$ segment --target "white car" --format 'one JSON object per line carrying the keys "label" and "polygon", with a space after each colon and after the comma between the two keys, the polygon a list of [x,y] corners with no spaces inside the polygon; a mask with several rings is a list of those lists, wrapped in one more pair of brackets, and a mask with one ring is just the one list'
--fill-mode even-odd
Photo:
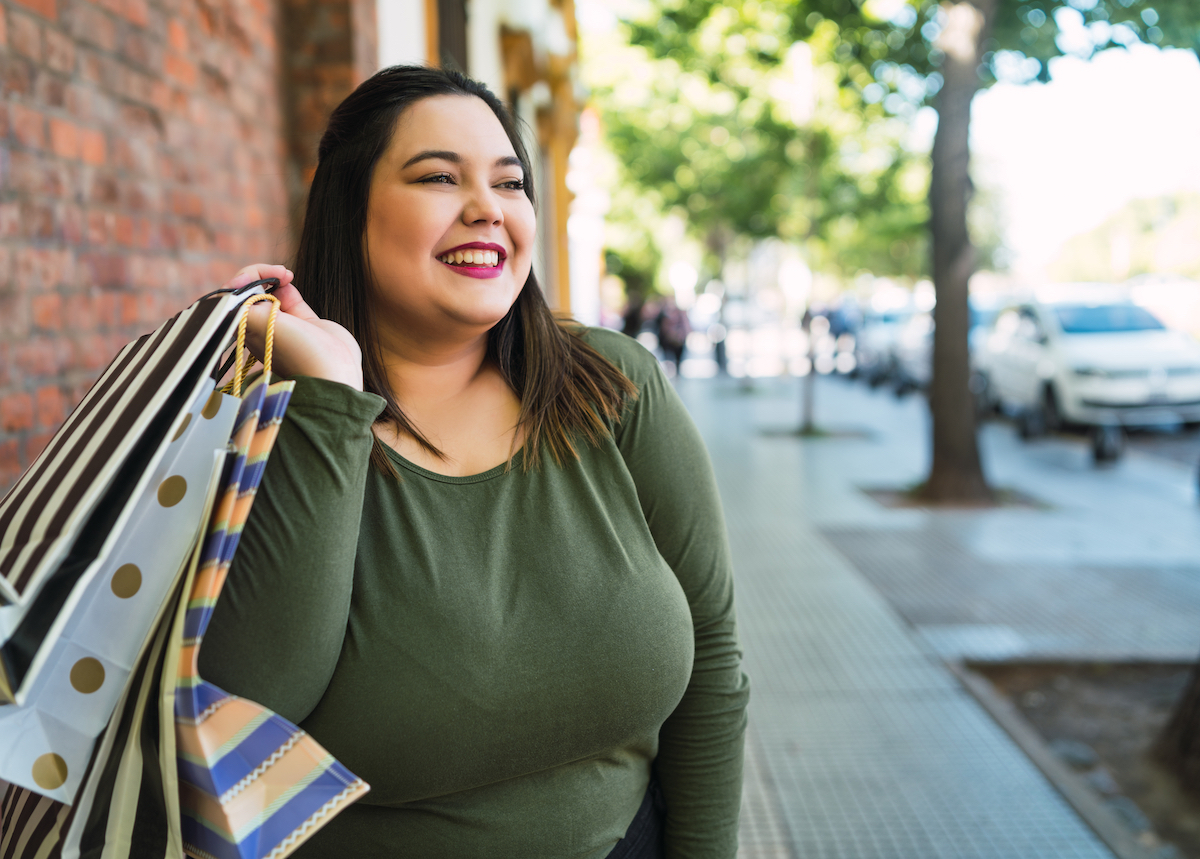
{"label": "white car", "polygon": [[1200,421],[1200,344],[1184,333],[1168,330],[1154,315],[1120,295],[1068,291],[1016,305],[1000,314],[977,360],[981,371],[986,374],[989,394],[1002,410],[1018,418],[1023,437],[1069,425],[1092,428],[1096,459],[1113,459],[1120,455],[1123,427],[1164,425]]}

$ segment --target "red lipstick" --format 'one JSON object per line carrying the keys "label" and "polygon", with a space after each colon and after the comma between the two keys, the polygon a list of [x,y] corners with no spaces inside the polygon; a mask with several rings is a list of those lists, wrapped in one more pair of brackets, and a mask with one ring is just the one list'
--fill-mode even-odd
{"label": "red lipstick", "polygon": [[[434,255],[442,264],[459,274],[474,278],[487,279],[498,277],[503,271],[507,254],[503,246],[494,243],[474,242],[468,242]],[[455,264],[446,262],[440,258],[458,251],[474,250],[491,251],[497,253],[498,263],[494,266],[482,264],[464,263]]]}

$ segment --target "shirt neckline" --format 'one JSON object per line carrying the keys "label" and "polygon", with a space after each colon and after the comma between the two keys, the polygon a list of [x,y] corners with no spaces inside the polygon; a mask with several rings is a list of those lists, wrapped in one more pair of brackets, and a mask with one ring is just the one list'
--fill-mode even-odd
{"label": "shirt neckline", "polygon": [[461,476],[440,474],[425,468],[405,458],[390,446],[380,441],[386,454],[398,464],[408,470],[420,476],[439,482],[450,484],[470,484],[482,482],[501,476],[507,471],[508,462],[503,462],[483,472],[472,475]]}

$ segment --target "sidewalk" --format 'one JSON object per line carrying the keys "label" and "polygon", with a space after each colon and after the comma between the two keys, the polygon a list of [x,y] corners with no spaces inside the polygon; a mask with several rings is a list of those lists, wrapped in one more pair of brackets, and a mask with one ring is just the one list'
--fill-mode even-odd
{"label": "sidewalk", "polygon": [[915,397],[902,402],[848,383],[823,380],[817,395],[818,423],[832,435],[807,441],[785,434],[799,423],[796,381],[760,381],[751,395],[730,380],[682,380],[678,387],[709,443],[724,500],[738,577],[740,629],[753,686],[741,850],[746,859],[926,859],[930,857],[1111,857],[1107,849],[952,675],[941,659],[968,656],[1033,656],[1195,658],[1200,642],[1194,619],[1200,606],[1200,524],[1188,467],[1133,454],[1114,469],[1092,470],[1084,445],[1057,439],[1023,447],[1005,425],[988,426],[981,436],[992,483],[1019,489],[1046,502],[1049,508],[950,513],[884,509],[859,488],[911,485],[925,474],[927,440],[923,402]]}

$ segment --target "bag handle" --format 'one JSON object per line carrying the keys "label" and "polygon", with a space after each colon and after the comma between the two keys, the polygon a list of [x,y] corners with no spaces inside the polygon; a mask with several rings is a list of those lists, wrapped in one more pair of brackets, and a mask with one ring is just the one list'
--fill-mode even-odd
{"label": "bag handle", "polygon": [[264,371],[265,383],[269,384],[272,364],[274,331],[276,319],[280,306],[280,300],[271,294],[260,294],[248,298],[241,306],[241,315],[238,323],[234,375],[231,390],[233,396],[241,398],[244,379],[248,366],[245,356],[248,352],[245,345],[248,317],[248,308],[252,305],[266,300],[272,303],[267,324],[265,346],[265,354],[262,360]]}

